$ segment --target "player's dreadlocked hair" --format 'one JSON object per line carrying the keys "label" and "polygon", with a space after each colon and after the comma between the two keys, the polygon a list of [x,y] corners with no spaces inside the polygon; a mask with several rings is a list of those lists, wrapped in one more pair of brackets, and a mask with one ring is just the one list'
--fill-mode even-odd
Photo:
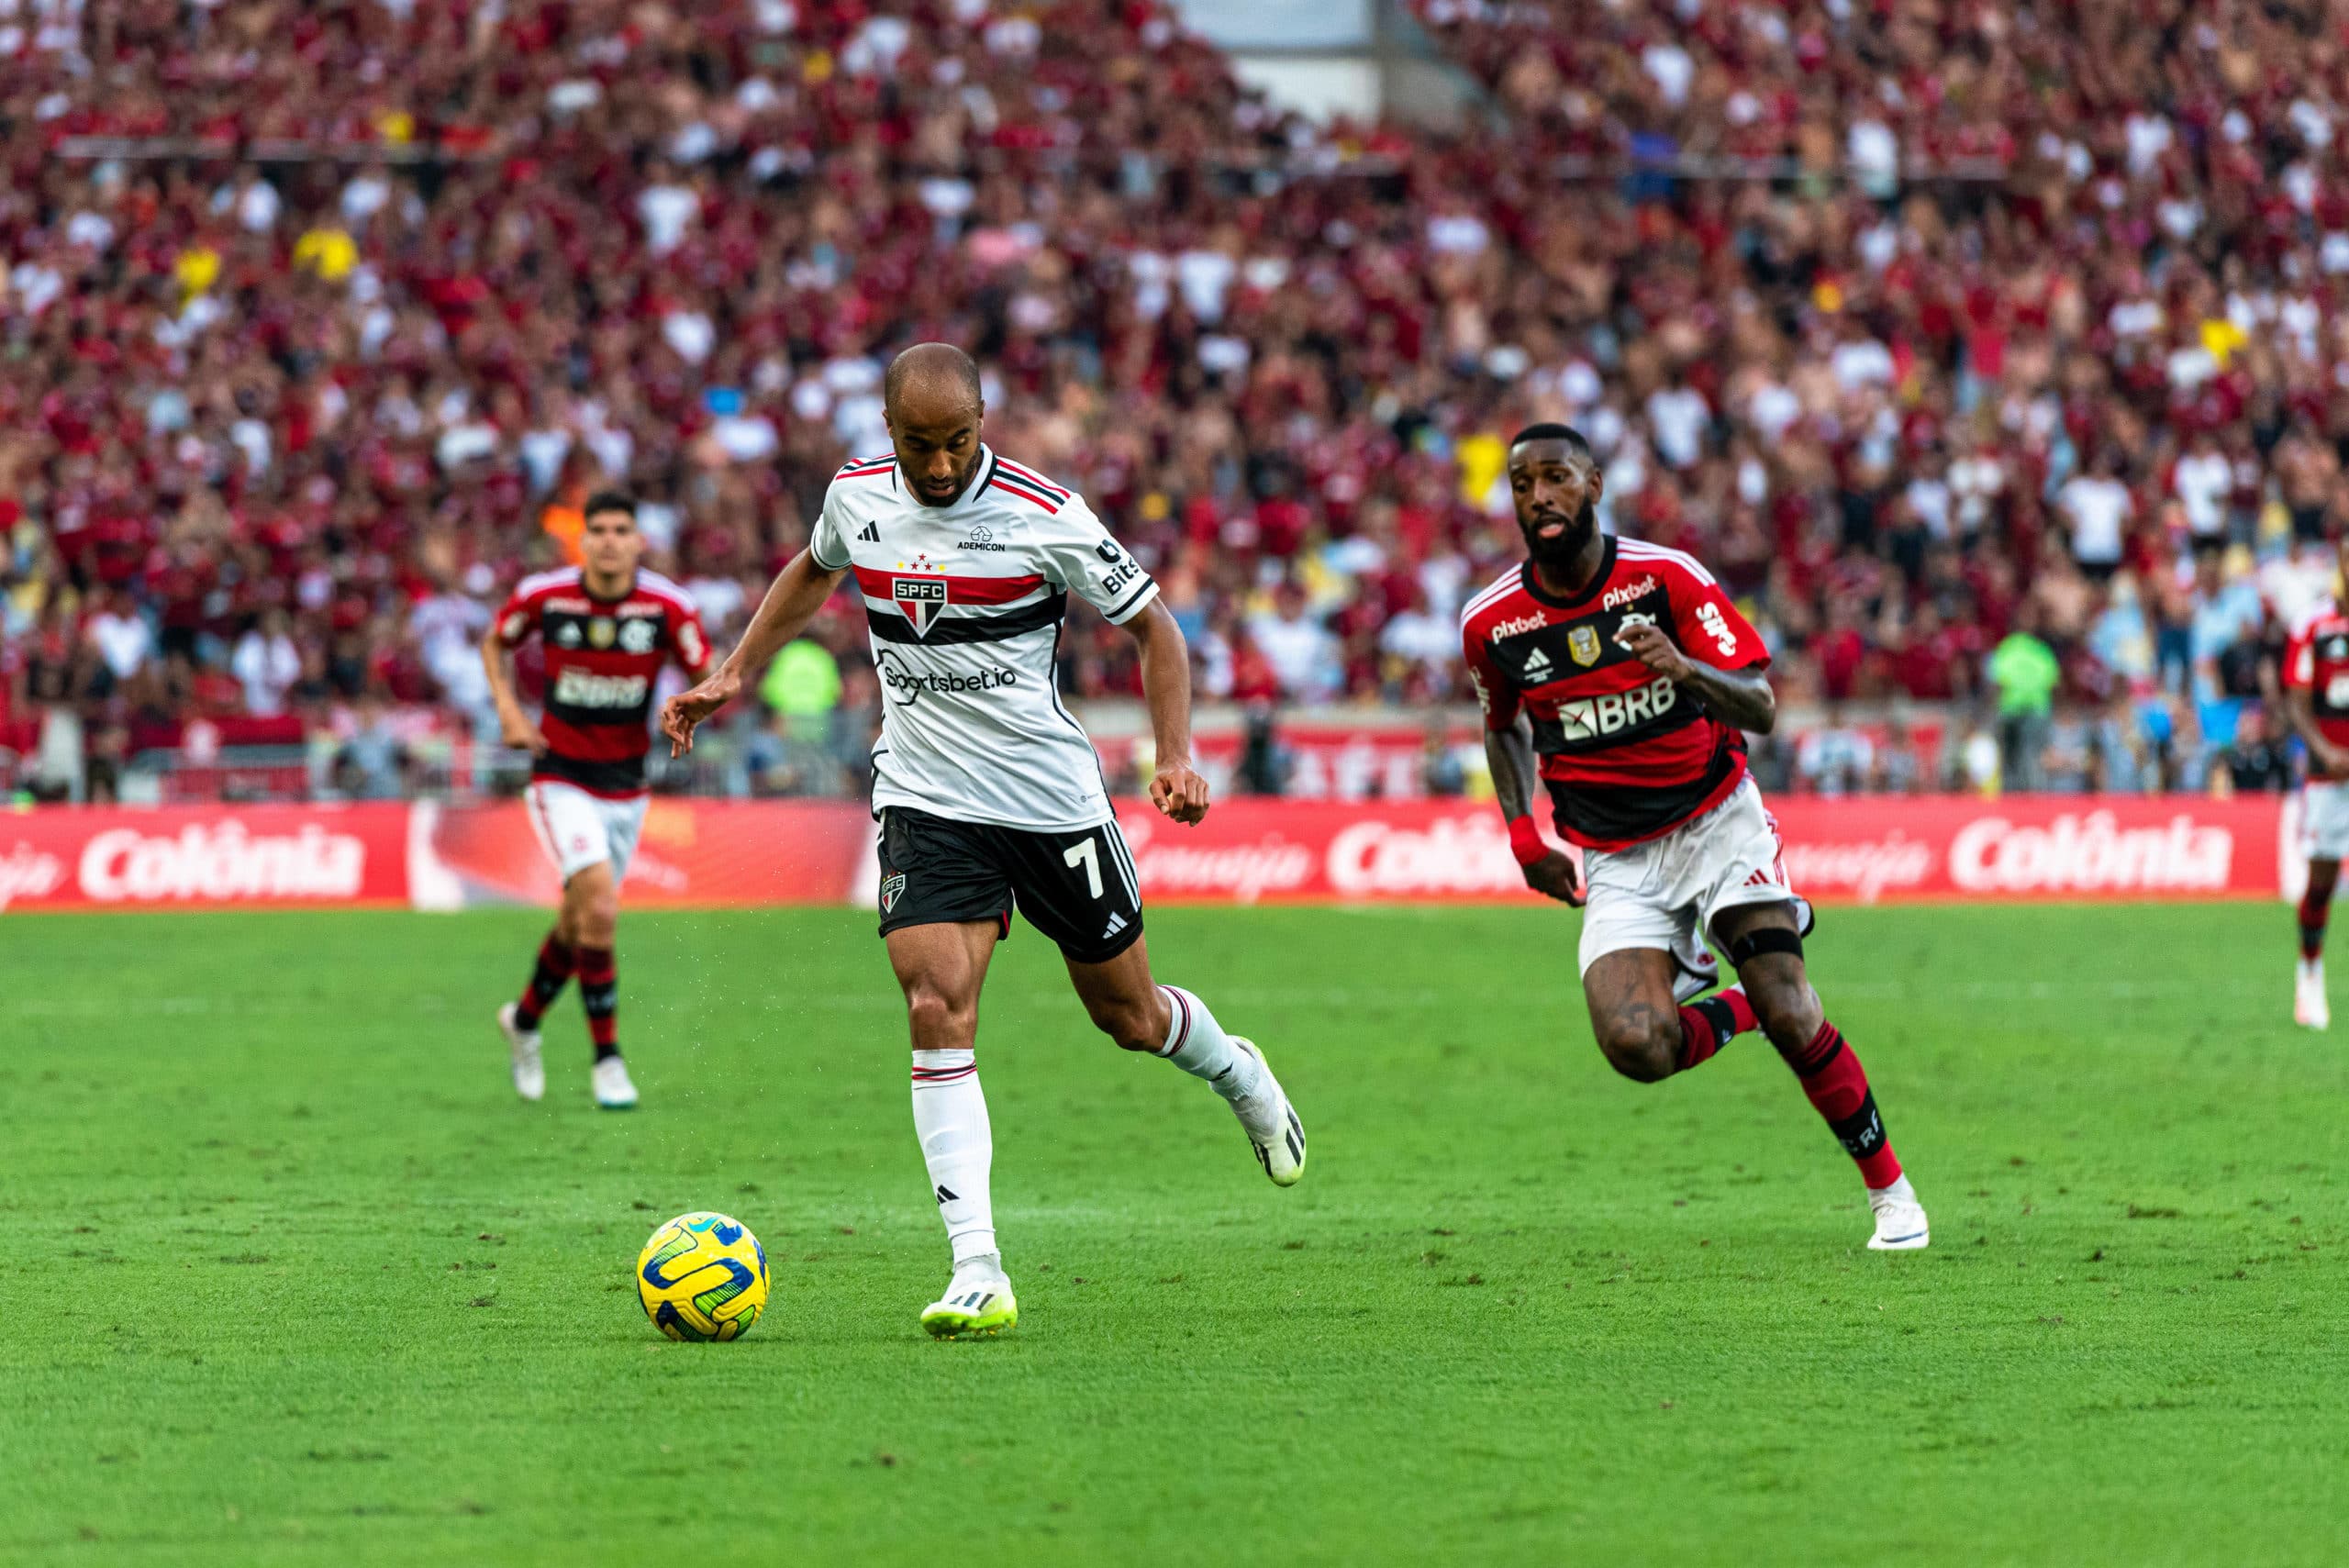
{"label": "player's dreadlocked hair", "polygon": [[1542,440],[1556,440],[1564,442],[1576,455],[1596,461],[1596,455],[1586,439],[1580,432],[1563,423],[1552,421],[1532,424],[1521,428],[1508,442],[1510,450],[1530,441]]}

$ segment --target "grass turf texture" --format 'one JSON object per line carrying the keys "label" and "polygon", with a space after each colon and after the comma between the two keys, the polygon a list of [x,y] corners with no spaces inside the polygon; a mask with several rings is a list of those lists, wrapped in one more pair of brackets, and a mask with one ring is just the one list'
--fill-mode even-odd
{"label": "grass turf texture", "polygon": [[[2289,912],[2244,908],[1831,911],[1811,950],[1828,1007],[1861,1050],[1934,1220],[1931,1252],[1874,1255],[1856,1178],[1765,1043],[1747,1036],[1698,1073],[1653,1088],[1616,1079],[1593,1050],[1571,965],[1574,916],[1510,912],[1154,911],[1157,964],[1268,1047],[1312,1129],[1307,1183],[1276,1192],[1204,1085],[1092,1038],[1047,945],[1024,929],[998,955],[982,1018],[982,1058],[996,1134],[996,1206],[1024,1318],[1004,1340],[935,1345],[915,1325],[947,1266],[908,1121],[900,1010],[868,918],[841,911],[627,917],[621,944],[622,1029],[646,1106],[629,1117],[594,1111],[576,1000],[550,1017],[548,1102],[516,1101],[489,1014],[520,984],[542,922],[533,915],[25,918],[0,935],[7,1070],[0,1084],[9,1262],[0,1281],[0,1562],[17,1563],[765,1562],[2339,1562],[2347,1552],[2343,1042],[2288,1028]],[[736,1345],[671,1345],[643,1319],[628,1271],[656,1222],[703,1206],[732,1211],[763,1239],[774,1279],[768,1316]]]}

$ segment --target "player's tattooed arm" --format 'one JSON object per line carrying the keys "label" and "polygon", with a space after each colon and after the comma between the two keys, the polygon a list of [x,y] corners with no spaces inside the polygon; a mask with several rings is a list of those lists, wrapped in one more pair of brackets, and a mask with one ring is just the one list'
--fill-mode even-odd
{"label": "player's tattooed arm", "polygon": [[2308,750],[2312,768],[2319,776],[2330,780],[2349,779],[2349,752],[2326,738],[2316,722],[2310,690],[2305,686],[2286,687],[2286,707],[2293,726]]}
{"label": "player's tattooed arm", "polygon": [[1122,626],[1139,645],[1143,690],[1152,726],[1157,767],[1148,791],[1154,805],[1169,818],[1187,826],[1202,820],[1209,806],[1209,786],[1193,766],[1189,655],[1186,639],[1171,611],[1155,600]]}
{"label": "player's tattooed arm", "polygon": [[1662,628],[1651,624],[1626,627],[1618,639],[1653,672],[1700,696],[1712,716],[1748,732],[1767,735],[1776,723],[1776,696],[1765,673],[1758,668],[1727,672],[1689,659]]}
{"label": "player's tattooed arm", "polygon": [[[1530,721],[1521,712],[1507,729],[1497,731],[1488,728],[1485,733],[1485,748],[1497,801],[1506,821],[1531,818],[1533,784],[1538,774]],[[1522,867],[1528,886],[1557,901],[1578,906],[1583,896],[1572,858],[1553,849],[1547,855]]]}
{"label": "player's tattooed arm", "polygon": [[756,678],[782,648],[800,634],[818,613],[848,570],[829,571],[818,564],[811,551],[802,550],[774,580],[734,651],[701,682],[667,700],[661,714],[660,731],[672,741],[672,757],[691,751],[694,729],[740,694],[747,681]]}

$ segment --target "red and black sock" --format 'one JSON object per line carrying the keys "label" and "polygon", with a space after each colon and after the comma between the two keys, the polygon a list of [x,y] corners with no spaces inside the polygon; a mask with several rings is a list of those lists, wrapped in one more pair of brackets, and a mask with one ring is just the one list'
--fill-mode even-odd
{"label": "red and black sock", "polygon": [[1885,1187],[1900,1179],[1902,1169],[1892,1149],[1861,1062],[1831,1022],[1824,1020],[1808,1046],[1799,1051],[1780,1051],[1798,1076],[1808,1097],[1858,1166],[1865,1183],[1872,1188]]}
{"label": "red and black sock", "polygon": [[615,956],[610,948],[578,948],[578,982],[596,1061],[619,1054],[617,1043],[617,978]]}
{"label": "red and black sock", "polygon": [[1732,986],[1679,1009],[1682,1040],[1674,1072],[1684,1072],[1707,1062],[1736,1034],[1757,1028],[1756,1016],[1742,987]]}
{"label": "red and black sock", "polygon": [[539,950],[532,975],[517,1003],[517,1023],[522,1029],[535,1029],[577,967],[577,954],[557,935],[550,931]]}
{"label": "red and black sock", "polygon": [[2330,895],[2321,898],[2311,890],[2302,895],[2298,911],[2301,958],[2312,962],[2321,956],[2329,916]]}

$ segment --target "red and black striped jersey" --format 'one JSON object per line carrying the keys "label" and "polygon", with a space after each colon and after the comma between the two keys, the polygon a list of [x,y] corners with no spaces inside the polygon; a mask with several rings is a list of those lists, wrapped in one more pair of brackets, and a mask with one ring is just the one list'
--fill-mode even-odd
{"label": "red and black striped jersey", "polygon": [[709,669],[713,659],[697,611],[679,585],[651,572],[640,572],[629,592],[615,599],[599,599],[587,591],[580,568],[569,567],[524,578],[499,613],[495,628],[502,644],[514,649],[534,633],[542,639],[546,679],[541,731],[548,744],[534,768],[534,777],[560,780],[601,795],[627,796],[645,790],[645,760],[651,746],[649,717],[657,676],[671,657],[696,681]]}
{"label": "red and black striped jersey", "polygon": [[2282,680],[2286,688],[2309,691],[2313,718],[2321,734],[2336,745],[2349,747],[2349,617],[2338,602],[2328,598],[2294,625],[2283,661]]}
{"label": "red and black striped jersey", "polygon": [[1550,785],[1557,828],[1573,843],[1602,851],[1622,849],[1664,834],[1722,801],[1746,774],[1742,733],[1711,716],[1699,696],[1654,673],[1617,639],[1627,626],[1645,622],[1663,629],[1689,659],[1726,671],[1766,667],[1770,659],[1757,634],[1699,562],[1681,551],[1608,536],[1599,571],[1582,593],[1563,599],[1542,589],[1529,564],[1521,565],[1468,602],[1463,613],[1464,654],[1491,730],[1508,729],[1522,711],[1531,717],[1542,776]]}

